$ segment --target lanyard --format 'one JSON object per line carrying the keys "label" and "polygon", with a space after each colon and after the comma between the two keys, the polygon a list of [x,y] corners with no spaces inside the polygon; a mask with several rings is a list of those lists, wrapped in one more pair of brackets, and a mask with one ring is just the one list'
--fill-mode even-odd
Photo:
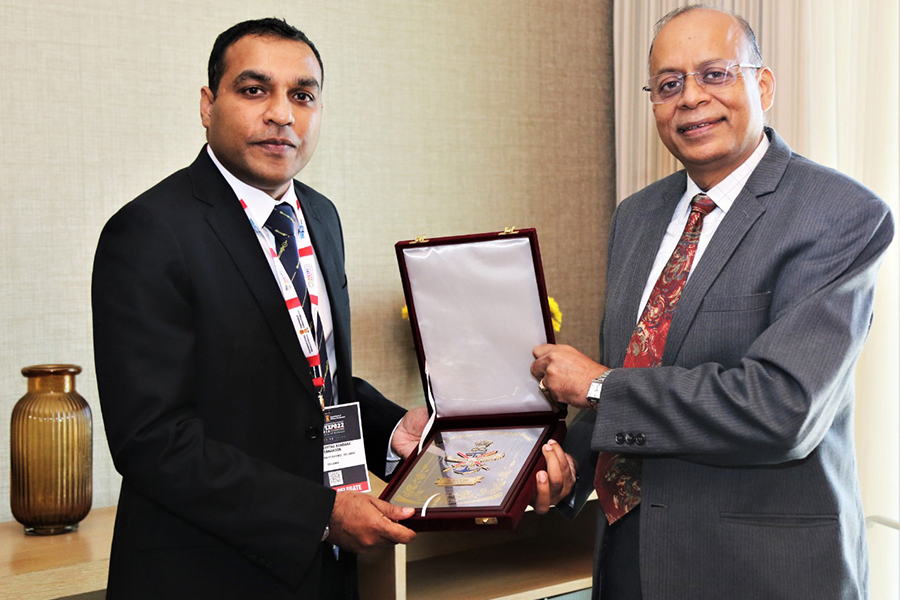
{"label": "lanyard", "polygon": [[[326,376],[320,363],[320,346],[324,338],[324,332],[319,332],[321,339],[317,339],[307,318],[293,283],[284,268],[276,252],[254,220],[245,202],[240,201],[274,273],[301,347],[309,364],[314,384],[317,390],[320,405],[324,408],[324,377]],[[309,236],[301,229],[302,248],[298,243],[298,250],[300,257],[300,267],[310,298],[312,318],[318,320],[318,286],[313,251]],[[301,213],[299,203],[297,201],[296,212],[299,221]]]}

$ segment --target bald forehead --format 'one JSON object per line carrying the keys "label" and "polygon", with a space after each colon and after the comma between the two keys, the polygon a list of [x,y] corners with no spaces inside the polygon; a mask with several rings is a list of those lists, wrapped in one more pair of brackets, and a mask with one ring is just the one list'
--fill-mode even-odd
{"label": "bald forehead", "polygon": [[750,58],[751,50],[744,29],[736,18],[726,12],[710,9],[695,9],[676,16],[661,28],[653,43],[649,64],[651,74],[669,70],[680,70],[684,65],[670,65],[669,62],[688,53],[694,57],[695,65],[718,59],[736,59],[743,63]]}

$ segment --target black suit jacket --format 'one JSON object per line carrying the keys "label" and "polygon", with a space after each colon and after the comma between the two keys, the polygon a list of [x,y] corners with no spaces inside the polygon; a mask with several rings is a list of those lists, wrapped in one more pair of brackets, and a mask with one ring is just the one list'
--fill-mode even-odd
{"label": "black suit jacket", "polygon": [[[174,174],[122,208],[103,228],[95,259],[92,290],[95,356],[100,398],[108,442],[117,469],[123,478],[110,565],[109,598],[316,598],[325,596],[323,580],[352,578],[355,562],[348,552],[335,564],[330,546],[320,541],[332,509],[335,493],[322,484],[322,416],[309,371],[272,273],[242,207],[204,149],[191,166]],[[382,474],[391,430],[405,412],[364,382],[351,377],[350,311],[340,220],[333,204],[308,186],[294,182],[321,267],[333,315],[340,402],[360,401],[369,470]]]}

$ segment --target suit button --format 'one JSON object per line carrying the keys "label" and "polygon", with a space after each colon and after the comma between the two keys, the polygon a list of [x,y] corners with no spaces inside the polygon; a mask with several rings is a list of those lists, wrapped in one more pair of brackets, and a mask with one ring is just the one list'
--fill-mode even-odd
{"label": "suit button", "polygon": [[627,433],[625,437],[625,442],[630,445],[634,444],[635,440],[635,436],[631,433]]}
{"label": "suit button", "polygon": [[621,445],[626,442],[625,441],[625,435],[622,433],[617,433],[615,436],[615,440],[616,444]]}
{"label": "suit button", "polygon": [[646,441],[644,434],[640,433],[636,435],[635,436],[635,442],[639,445],[644,445]]}
{"label": "suit button", "polygon": [[306,431],[306,436],[310,439],[317,439],[319,436],[319,428],[316,426],[310,426]]}

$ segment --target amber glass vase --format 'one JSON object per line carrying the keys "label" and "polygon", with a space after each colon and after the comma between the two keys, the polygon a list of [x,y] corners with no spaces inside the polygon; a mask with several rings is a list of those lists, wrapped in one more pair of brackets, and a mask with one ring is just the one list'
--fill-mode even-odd
{"label": "amber glass vase", "polygon": [[36,365],[22,369],[22,374],[28,378],[28,391],[14,407],[11,420],[11,507],[13,515],[24,527],[28,535],[51,535],[75,531],[79,523],[90,511],[92,500],[92,428],[91,411],[87,403],[75,390],[75,376],[82,371],[78,365]]}

